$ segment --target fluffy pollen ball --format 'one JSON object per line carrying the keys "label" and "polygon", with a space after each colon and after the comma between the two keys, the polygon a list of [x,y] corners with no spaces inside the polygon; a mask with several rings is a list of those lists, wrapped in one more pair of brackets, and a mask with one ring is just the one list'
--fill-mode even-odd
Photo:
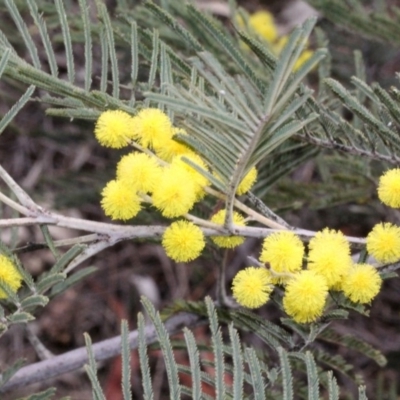
{"label": "fluffy pollen ball", "polygon": [[162,238],[162,245],[165,250],[167,255],[176,262],[188,262],[198,258],[205,246],[204,234],[200,228],[191,222],[181,220],[172,223],[165,231]]}
{"label": "fluffy pollen ball", "polygon": [[[300,270],[302,266],[304,253],[304,246],[299,237],[292,232],[288,231],[280,231],[272,234],[265,238],[262,247],[262,251],[260,257],[260,261],[264,263],[269,263],[272,270],[277,273],[289,274]],[[284,283],[287,279],[284,277],[280,278],[278,277],[274,283]]]}
{"label": "fluffy pollen ball", "polygon": [[324,277],[313,271],[304,270],[300,272],[292,279],[287,283],[283,300],[283,305],[285,312],[297,322],[300,323],[308,323],[313,322],[319,318],[322,314],[324,309],[328,292],[328,286]]}
{"label": "fluffy pollen ball", "polygon": [[144,108],[134,117],[135,129],[135,136],[141,145],[146,148],[158,148],[163,146],[170,141],[173,135],[173,127],[169,118],[165,113],[158,109],[154,108]]}
{"label": "fluffy pollen ball", "polygon": [[106,215],[110,217],[114,220],[128,220],[136,216],[141,209],[140,198],[135,191],[135,190],[125,183],[117,180],[111,180],[102,191],[102,196],[101,205]]}
{"label": "fluffy pollen ball", "polygon": [[94,132],[96,138],[102,146],[118,149],[127,146],[130,140],[132,140],[135,134],[134,118],[125,112],[120,110],[109,110],[102,113],[101,114],[96,123]]}
{"label": "fluffy pollen ball", "polygon": [[352,261],[350,253],[350,246],[346,238],[341,232],[332,230],[326,228],[322,232],[318,232],[309,242],[308,264],[308,269],[317,273],[324,277],[329,288],[333,288],[335,285],[339,284],[343,276],[348,272],[352,265]]}
{"label": "fluffy pollen ball", "polygon": [[368,253],[374,257],[378,261],[382,263],[393,263],[400,260],[400,228],[390,223],[378,223],[373,228],[371,232],[367,235],[366,242],[366,246]]}
{"label": "fluffy pollen ball", "polygon": [[264,268],[250,267],[238,272],[232,283],[232,290],[233,296],[240,305],[249,308],[258,308],[265,304],[269,299],[270,294],[273,289],[270,278],[270,274],[268,270]]}
{"label": "fluffy pollen ball", "polygon": [[174,168],[168,167],[163,169],[162,175],[158,185],[154,188],[152,196],[153,205],[167,218],[172,218],[182,216],[190,211],[196,200],[196,186],[189,174],[184,168]]}
{"label": "fluffy pollen ball", "polygon": [[137,190],[138,191],[146,193],[151,193],[158,184],[161,177],[162,170],[155,158],[143,153],[134,152],[127,155],[123,156],[117,165],[117,180],[126,183],[126,185]]}
{"label": "fluffy pollen ball", "polygon": [[384,204],[394,208],[400,208],[400,169],[396,168],[387,171],[381,176],[379,181],[378,188],[378,197]]}
{"label": "fluffy pollen ball", "polygon": [[347,275],[343,279],[341,286],[343,293],[344,291],[345,296],[355,303],[369,304],[374,299],[379,292],[382,285],[382,279],[377,271],[373,266],[366,264],[356,264],[351,269]]}

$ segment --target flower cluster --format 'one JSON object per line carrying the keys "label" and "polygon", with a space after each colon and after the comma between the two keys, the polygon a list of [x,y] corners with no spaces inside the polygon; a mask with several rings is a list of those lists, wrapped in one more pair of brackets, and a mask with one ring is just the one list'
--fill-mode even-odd
{"label": "flower cluster", "polygon": [[[246,307],[256,308],[266,303],[274,285],[282,285],[284,290],[283,306],[287,314],[300,323],[310,323],[321,317],[326,306],[326,301],[329,291],[340,291],[350,300],[355,303],[368,304],[376,297],[382,287],[382,279],[375,266],[363,263],[354,264],[350,255],[349,242],[342,233],[325,228],[311,239],[308,246],[308,253],[305,258],[303,242],[293,232],[285,231],[272,234],[264,240],[259,262],[266,264],[266,268],[258,268],[264,272],[256,271],[254,266],[239,272],[233,281],[232,290],[237,302]],[[377,223],[366,238],[366,251],[382,264],[392,264],[400,261],[400,227],[390,223]],[[396,168],[388,171],[381,176],[378,187],[378,198],[389,207],[400,208],[400,169]],[[261,274],[268,274],[270,279],[260,279]],[[250,283],[259,280],[259,285]]]}
{"label": "flower cluster", "polygon": [[350,256],[350,246],[345,236],[340,232],[326,228],[315,235],[309,242],[308,251],[306,256],[303,243],[297,235],[290,231],[281,231],[270,235],[264,240],[259,260],[266,265],[259,268],[251,267],[239,272],[234,279],[232,285],[233,295],[239,304],[249,308],[258,308],[267,302],[274,285],[281,285],[284,291],[283,300],[283,307],[286,313],[298,323],[311,323],[321,317],[326,306],[329,290],[341,291],[347,298],[356,303],[366,304],[370,303],[380,290],[382,280],[376,269],[372,265],[362,264],[354,264]]}
{"label": "flower cluster", "polygon": [[[101,205],[106,215],[112,219],[126,221],[132,219],[140,212],[143,203],[149,203],[159,211],[165,218],[186,218],[196,203],[203,199],[210,183],[206,176],[210,172],[217,176],[215,172],[210,170],[206,162],[190,148],[175,140],[175,135],[187,135],[186,131],[180,128],[174,127],[168,116],[161,110],[153,108],[144,108],[134,117],[123,111],[113,110],[103,112],[98,119],[95,128],[95,136],[102,145],[116,149],[131,146],[137,149],[123,156],[116,167],[116,178],[107,183],[102,192]],[[200,227],[186,220],[181,220],[171,224],[164,233],[162,243],[167,255],[178,262],[191,261],[199,256],[205,245],[204,235]],[[242,195],[251,189],[257,178],[257,168],[251,167],[237,187],[237,195]],[[216,236],[211,238],[218,247],[233,248],[243,243],[244,238],[236,236]],[[223,225],[225,221],[225,211],[220,211],[210,218],[214,224]],[[233,219],[234,225],[245,226],[244,217],[234,211]]]}
{"label": "flower cluster", "polygon": [[[262,11],[258,11],[249,16],[249,26],[259,38],[266,42],[273,52],[278,56],[282,51],[288,40],[288,36],[279,36],[278,30],[272,14],[264,10]],[[294,66],[294,71],[298,70],[302,65],[310,59],[313,54],[313,50],[305,49],[301,54]],[[240,26],[244,23],[239,22]]]}
{"label": "flower cluster", "polygon": [[[174,126],[168,116],[159,109],[145,108],[134,117],[120,110],[103,112],[100,116],[95,127],[95,135],[101,144],[113,148],[121,148],[131,145],[138,150],[123,156],[116,167],[116,179],[107,183],[102,192],[101,204],[106,214],[113,219],[128,220],[136,216],[145,202],[151,204],[166,218],[181,218],[168,226],[162,237],[162,244],[168,256],[177,262],[189,262],[199,257],[206,244],[202,228],[224,226],[226,218],[226,210],[220,210],[211,217],[209,222],[188,214],[196,203],[202,200],[211,184],[207,177],[210,173],[220,180],[218,174],[209,167],[205,160],[188,147],[174,139],[174,135],[188,135],[185,131]],[[259,260],[262,267],[250,267],[238,272],[232,283],[233,296],[239,304],[249,308],[258,308],[267,302],[275,286],[283,288],[283,308],[289,316],[299,323],[311,323],[321,317],[327,305],[328,292],[339,291],[354,303],[369,304],[380,291],[382,279],[374,266],[367,264],[355,264],[351,257],[349,241],[341,232],[325,228],[314,235],[309,242],[307,252],[301,238],[291,231],[279,231],[271,234],[264,239]],[[390,223],[380,223],[373,228],[366,240],[366,249],[379,263],[394,263],[400,261],[400,228]],[[378,189],[378,197],[388,206],[400,208],[400,168],[386,172],[381,178]],[[257,13],[250,18],[250,26],[266,39],[278,46],[285,38],[278,38],[272,17],[265,13]],[[243,236],[221,234],[210,237],[217,247],[229,249],[239,246],[246,240]],[[235,193],[239,196],[250,190],[257,178],[257,170],[253,167],[246,172]],[[246,226],[246,218],[235,210],[231,215],[234,227]],[[12,287],[17,289],[17,280],[0,277]]]}

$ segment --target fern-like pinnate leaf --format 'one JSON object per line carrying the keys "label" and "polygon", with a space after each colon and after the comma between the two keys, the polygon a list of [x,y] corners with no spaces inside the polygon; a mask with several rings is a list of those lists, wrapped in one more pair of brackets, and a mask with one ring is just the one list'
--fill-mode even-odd
{"label": "fern-like pinnate leaf", "polygon": [[99,381],[97,377],[97,368],[95,358],[93,353],[92,344],[90,337],[85,333],[84,335],[86,347],[88,355],[88,363],[84,367],[87,374],[90,380],[92,387],[92,394],[94,400],[106,400]]}
{"label": "fern-like pinnate leaf", "polygon": [[243,379],[244,381],[243,373],[244,375],[243,366],[243,359],[242,348],[238,332],[234,329],[232,323],[229,327],[229,335],[231,343],[233,363],[233,398],[236,400],[242,400],[243,396]]}
{"label": "fern-like pinnate leaf", "polygon": [[131,362],[129,340],[129,329],[127,321],[123,320],[121,323],[121,351],[122,373],[122,380],[121,382],[123,398],[125,400],[132,400],[131,381]]}
{"label": "fern-like pinnate leaf", "polygon": [[254,400],[266,400],[265,393],[265,381],[262,375],[261,366],[255,351],[253,348],[247,348],[245,352],[246,358],[247,363],[248,363],[251,375],[253,391],[254,396]]}
{"label": "fern-like pinnate leaf", "polygon": [[160,318],[159,314],[149,300],[142,298],[142,303],[149,317],[153,323],[155,328],[160,346],[163,353],[167,374],[171,400],[179,400],[181,397],[181,392],[179,382],[179,378],[178,371],[168,333],[165,327]]}
{"label": "fern-like pinnate leaf", "polygon": [[329,371],[327,374],[328,384],[328,388],[329,400],[339,400],[339,386],[338,386],[336,378],[334,376],[332,371]]}
{"label": "fern-like pinnate leaf", "polygon": [[375,348],[371,345],[360,338],[354,335],[342,335],[338,333],[331,329],[327,329],[319,335],[319,339],[327,342],[332,343],[343,346],[349,349],[357,351],[362,354],[375,361],[378,365],[382,367],[386,365],[387,363],[386,357],[382,353],[382,352]]}
{"label": "fern-like pinnate leaf", "polygon": [[147,348],[145,332],[145,323],[144,318],[142,313],[139,313],[137,319],[138,317],[138,331],[139,337],[138,344],[139,342],[138,348],[140,365],[142,381],[143,391],[143,400],[154,400],[154,393],[152,388],[152,384],[149,363],[149,359],[147,353]]}
{"label": "fern-like pinnate leaf", "polygon": [[225,399],[225,382],[224,384],[225,363],[223,351],[223,343],[221,330],[219,326],[218,321],[217,312],[211,298],[207,297],[205,300],[207,308],[208,315],[210,323],[210,328],[212,337],[211,338],[213,348],[215,367],[215,381],[216,399],[221,400]]}
{"label": "fern-like pinnate leaf", "polygon": [[79,4],[81,12],[84,34],[84,44],[85,48],[84,52],[85,56],[85,82],[84,87],[86,91],[89,91],[91,87],[92,81],[93,57],[92,52],[93,43],[92,45],[91,24],[89,14],[89,7],[86,0],[79,0]]}
{"label": "fern-like pinnate leaf", "polygon": [[280,363],[281,368],[282,386],[282,395],[284,400],[294,400],[293,383],[293,379],[292,372],[288,355],[286,351],[282,347],[278,347],[278,352]]}
{"label": "fern-like pinnate leaf", "polygon": [[184,327],[184,335],[187,347],[188,354],[189,356],[192,386],[191,398],[194,400],[202,400],[201,379],[201,375],[200,362],[199,351],[196,344],[195,338],[192,332],[188,329]]}

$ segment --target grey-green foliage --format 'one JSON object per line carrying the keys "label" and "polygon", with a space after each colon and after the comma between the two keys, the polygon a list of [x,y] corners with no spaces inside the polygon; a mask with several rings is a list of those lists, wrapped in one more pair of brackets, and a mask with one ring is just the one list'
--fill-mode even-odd
{"label": "grey-green foliage", "polygon": [[[184,341],[171,341],[159,314],[148,300],[144,299],[142,301],[147,314],[156,331],[158,344],[162,351],[168,378],[168,393],[171,399],[178,400],[183,394],[195,399],[206,399],[210,397],[202,392],[202,384],[207,384],[215,389],[215,399],[224,399],[228,398],[237,400],[248,399],[265,400],[278,398],[287,400],[298,399],[318,400],[321,392],[326,393],[330,399],[337,399],[339,395],[339,388],[332,372],[323,370],[314,351],[298,351],[287,349],[279,345],[272,347],[276,355],[272,357],[252,347],[244,346],[237,328],[232,323],[228,325],[226,340],[222,338],[222,332],[226,332],[219,319],[219,315],[224,319],[224,309],[217,309],[210,298],[206,298],[205,303],[191,304],[190,309],[204,312],[207,317],[210,329],[210,343],[196,343],[195,335],[190,329],[184,328]],[[142,372],[142,381],[145,399],[152,399],[154,395],[145,334],[143,315],[138,314],[140,367]],[[100,399],[104,396],[96,375],[96,367],[88,337],[86,341],[88,350],[89,362],[86,368],[93,386],[94,398]],[[173,355],[174,348],[180,351],[186,350],[188,355],[188,365],[178,364]],[[125,323],[122,321],[122,351],[126,353],[129,346]],[[128,387],[127,376],[123,373],[124,400],[130,399],[130,391]],[[189,375],[191,379],[191,386],[187,386],[180,381],[181,375]],[[122,370],[129,371],[129,357],[122,357]],[[208,351],[213,351],[213,360],[200,356]],[[260,335],[263,329],[261,325],[252,332],[256,335]],[[210,374],[204,371],[204,366],[214,373]],[[360,387],[360,398],[366,394]],[[280,328],[269,323],[272,330]]]}
{"label": "grey-green foliage", "polygon": [[[193,146],[220,178],[210,177],[215,186],[227,194],[230,206],[238,183],[252,166],[263,162],[276,151],[276,159],[283,152],[292,156],[286,165],[273,166],[276,179],[298,164],[296,156],[281,147],[318,116],[313,110],[303,108],[311,95],[311,91],[305,88],[298,93],[302,78],[326,55],[324,50],[317,50],[310,61],[293,75],[291,71],[315,22],[308,21],[305,26],[294,31],[276,67],[265,74],[258,63],[247,61],[235,38],[224,32],[219,24],[190,5],[184,7],[189,26],[193,29],[204,32],[208,42],[213,42],[222,56],[213,53],[165,11],[151,3],[147,4],[146,12],[170,27],[194,56],[185,60],[178,57],[169,45],[160,39],[158,31],[140,27],[128,11],[121,19],[113,19],[101,1],[97,1],[98,20],[93,22],[88,19],[87,12],[82,12],[82,20],[80,24],[68,16],[68,20],[75,30],[73,36],[65,22],[60,3],[56,2],[53,18],[59,15],[67,62],[68,81],[59,78],[53,62],[53,52],[49,46],[45,17],[38,18],[38,9],[31,5],[30,10],[38,27],[51,69],[49,73],[41,68],[38,61],[31,65],[22,59],[6,40],[0,41],[0,55],[4,55],[4,74],[10,78],[34,85],[49,92],[51,96],[42,99],[57,107],[48,108],[48,114],[68,117],[94,119],[106,108],[118,108],[134,114],[137,107],[158,105],[165,108],[179,126],[186,128],[191,135],[178,138]],[[72,52],[70,42],[75,36],[85,47],[85,85],[77,84],[74,75],[76,61]],[[101,42],[101,78],[99,90],[91,86],[93,71],[93,45]],[[33,59],[37,59],[38,49],[23,24],[17,24],[18,28]],[[122,67],[117,57],[116,47],[123,49],[124,57],[128,54],[132,61],[130,74]],[[138,81],[138,59],[150,68],[147,80]],[[16,6],[8,8],[16,22],[22,19]],[[108,93],[107,76],[111,65],[112,95]],[[120,97],[121,87],[129,89],[130,94],[127,99]],[[87,10],[88,4],[83,0],[79,4],[82,11]],[[143,104],[134,101],[136,96],[145,96]],[[303,151],[305,158],[313,156],[312,151]],[[296,114],[300,107],[304,109],[300,119]],[[299,149],[311,148],[306,145],[297,144]],[[156,74],[159,81],[155,88]]]}
{"label": "grey-green foliage", "polygon": [[[268,48],[239,26],[233,36],[220,22],[188,5],[172,0],[165,10],[151,3],[131,9],[121,9],[126,2],[121,2],[115,14],[106,9],[102,1],[96,1],[98,19],[88,18],[89,2],[79,0],[81,18],[77,18],[67,9],[63,15],[60,2],[46,3],[45,13],[41,14],[40,3],[28,2],[30,12],[40,36],[33,40],[16,6],[9,0],[6,4],[33,61],[33,66],[21,58],[7,39],[7,32],[0,34],[0,69],[6,77],[32,85],[4,121],[12,118],[31,96],[34,86],[49,92],[41,100],[53,106],[46,111],[51,115],[94,120],[103,109],[114,108],[133,114],[141,107],[156,106],[166,109],[177,125],[186,128],[190,135],[177,137],[197,150],[219,177],[208,176],[213,184],[228,195],[227,206],[231,205],[234,192],[241,179],[252,166],[257,164],[262,171],[256,189],[257,194],[264,196],[276,181],[316,154],[320,147],[394,163],[399,162],[394,152],[398,149],[399,95],[396,89],[387,91],[378,85],[367,86],[361,73],[353,79],[355,90],[351,92],[329,76],[329,64],[324,63],[320,69],[319,96],[314,98],[310,89],[302,83],[303,79],[327,54],[326,49],[317,49],[310,60],[293,74],[292,69],[306,42],[314,23],[310,21],[294,31],[279,59],[272,55]],[[68,81],[59,76],[49,32],[58,23],[61,28],[67,63]],[[71,40],[84,45],[84,82],[77,82],[74,76],[76,59],[71,49]],[[39,54],[49,62],[50,71],[45,70],[37,58],[39,51],[36,45],[39,38],[45,50]],[[353,120],[343,119],[342,103],[354,114]],[[325,88],[331,89],[340,100],[333,103]],[[94,59],[94,47],[100,47],[100,59]],[[356,65],[360,71],[360,58],[357,52]],[[247,49],[240,45],[240,40],[247,44]],[[320,44],[327,44],[321,36]],[[94,68],[100,63],[100,71]],[[100,80],[94,78],[99,72]]]}
{"label": "grey-green foliage", "polygon": [[400,29],[399,24],[400,8],[391,4],[389,9],[389,3],[384,1],[372,1],[372,7],[366,8],[362,0],[343,1],[339,0],[306,0],[310,4],[323,14],[327,18],[339,25],[375,40],[378,40],[396,45],[400,44]]}
{"label": "grey-green foliage", "polygon": [[[53,267],[47,272],[43,273],[35,280],[22,264],[15,253],[19,249],[11,249],[0,241],[0,254],[10,259],[22,278],[23,284],[23,288],[17,293],[3,281],[0,282],[0,289],[6,293],[8,303],[6,307],[0,306],[0,335],[4,333],[12,324],[21,323],[26,323],[34,319],[34,313],[37,309],[46,305],[51,297],[63,290],[71,286],[76,280],[76,274],[72,274],[67,280],[63,271],[73,259],[77,257],[86,247],[78,244],[74,246],[56,259]],[[0,386],[6,383],[12,373],[16,373],[16,367],[12,366],[9,370],[4,372],[0,380]],[[51,247],[54,245],[50,236],[44,235],[47,242],[47,246]],[[89,272],[94,272],[92,267]]]}

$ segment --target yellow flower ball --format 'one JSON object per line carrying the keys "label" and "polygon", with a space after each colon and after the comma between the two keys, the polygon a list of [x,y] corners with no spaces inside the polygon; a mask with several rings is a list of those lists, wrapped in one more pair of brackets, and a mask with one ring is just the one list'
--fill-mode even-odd
{"label": "yellow flower ball", "polygon": [[127,155],[123,156],[117,166],[117,179],[133,189],[139,191],[146,193],[151,193],[158,184],[161,177],[162,169],[155,158],[143,153],[134,152]]}
{"label": "yellow flower ball", "polygon": [[[299,237],[292,232],[288,231],[282,231],[280,232],[274,233],[265,238],[262,247],[262,251],[260,257],[260,261],[264,263],[269,263],[272,271],[278,273],[292,273],[300,270],[302,266],[304,253],[304,246]],[[283,276],[276,279],[273,283],[282,283],[288,279]]]}
{"label": "yellow flower ball", "polygon": [[94,133],[96,138],[102,146],[118,149],[127,146],[134,136],[135,132],[134,125],[134,118],[125,112],[120,110],[110,110],[103,112],[97,120]]}
{"label": "yellow flower ball", "polygon": [[373,256],[378,261],[382,263],[393,263],[400,260],[400,228],[390,223],[379,223],[374,226],[372,230],[368,235],[366,239],[366,248],[369,254]]}
{"label": "yellow flower ball", "polygon": [[257,169],[253,166],[242,180],[238,186],[236,192],[237,195],[241,195],[247,193],[252,187],[256,181],[258,173],[257,174]]}
{"label": "yellow flower ball", "polygon": [[[222,248],[233,248],[238,246],[242,244],[245,240],[245,238],[240,236],[211,236],[212,241],[218,246]],[[226,210],[221,210],[211,217],[211,222],[222,225],[224,224],[226,214]],[[233,212],[233,224],[240,226],[245,226],[245,220],[243,216],[237,212]]]}
{"label": "yellow flower ball", "polygon": [[140,199],[135,190],[125,183],[117,180],[111,180],[102,191],[102,196],[101,205],[106,215],[110,217],[114,220],[129,220],[137,215],[141,208]]}
{"label": "yellow flower ball", "polygon": [[[190,148],[183,144],[176,141],[173,137],[169,140],[165,140],[160,146],[156,146],[154,149],[158,157],[167,162],[171,162],[173,158],[180,155],[189,154],[194,154]],[[178,134],[183,135],[187,135],[187,132],[183,129],[177,128],[173,128],[173,135],[177,135]]]}
{"label": "yellow flower ball", "polygon": [[170,141],[173,135],[173,128],[170,119],[165,113],[158,109],[154,108],[142,109],[134,118],[135,128],[135,134],[137,139],[142,146],[146,148],[160,148],[166,143]]}
{"label": "yellow flower ball", "polygon": [[[21,287],[22,282],[22,278],[16,267],[11,259],[4,255],[0,253],[0,281],[6,284],[15,292]],[[4,290],[0,289],[0,299],[7,298],[7,294]]]}
{"label": "yellow flower ball", "polygon": [[255,309],[253,308],[258,308],[267,303],[269,299],[273,287],[271,284],[270,275],[268,270],[264,268],[250,267],[238,272],[232,283],[232,288],[233,296],[239,304],[245,307]]}
{"label": "yellow flower ball", "polygon": [[168,218],[172,218],[181,216],[189,212],[195,203],[196,199],[196,186],[188,172],[183,168],[174,168],[168,167],[163,169],[162,175],[158,185],[154,188],[152,196],[153,204],[157,209],[161,211],[162,215]]}
{"label": "yellow flower ball", "polygon": [[191,222],[185,221],[178,221],[171,224],[165,231],[162,238],[162,244],[168,256],[176,262],[188,262],[198,258],[205,246],[204,234],[200,228]]}
{"label": "yellow flower ball", "polygon": [[394,208],[400,208],[400,169],[398,168],[386,171],[380,178],[378,188],[378,197],[384,204]]}
{"label": "yellow flower ball", "polygon": [[350,253],[350,246],[346,238],[341,232],[332,230],[326,228],[322,232],[318,232],[310,241],[309,245],[308,262],[308,269],[317,273],[325,278],[329,288],[331,288],[338,284],[342,278],[352,266],[352,261]]}
{"label": "yellow flower ball", "polygon": [[283,305],[285,312],[297,322],[300,323],[308,323],[313,322],[319,318],[322,314],[324,309],[328,292],[328,286],[324,277],[313,271],[304,270],[304,271],[298,273],[294,278],[290,280],[286,286],[285,293],[283,299]]}
{"label": "yellow flower ball", "polygon": [[274,18],[272,14],[267,11],[263,10],[253,13],[249,18],[249,24],[252,29],[261,37],[265,40],[269,42],[273,42],[277,39],[278,35],[277,27],[274,22]]}
{"label": "yellow flower ball", "polygon": [[373,266],[366,264],[356,264],[351,269],[347,275],[343,279],[341,287],[346,297],[355,303],[369,304],[374,299],[379,292],[382,285],[382,279],[377,271]]}

